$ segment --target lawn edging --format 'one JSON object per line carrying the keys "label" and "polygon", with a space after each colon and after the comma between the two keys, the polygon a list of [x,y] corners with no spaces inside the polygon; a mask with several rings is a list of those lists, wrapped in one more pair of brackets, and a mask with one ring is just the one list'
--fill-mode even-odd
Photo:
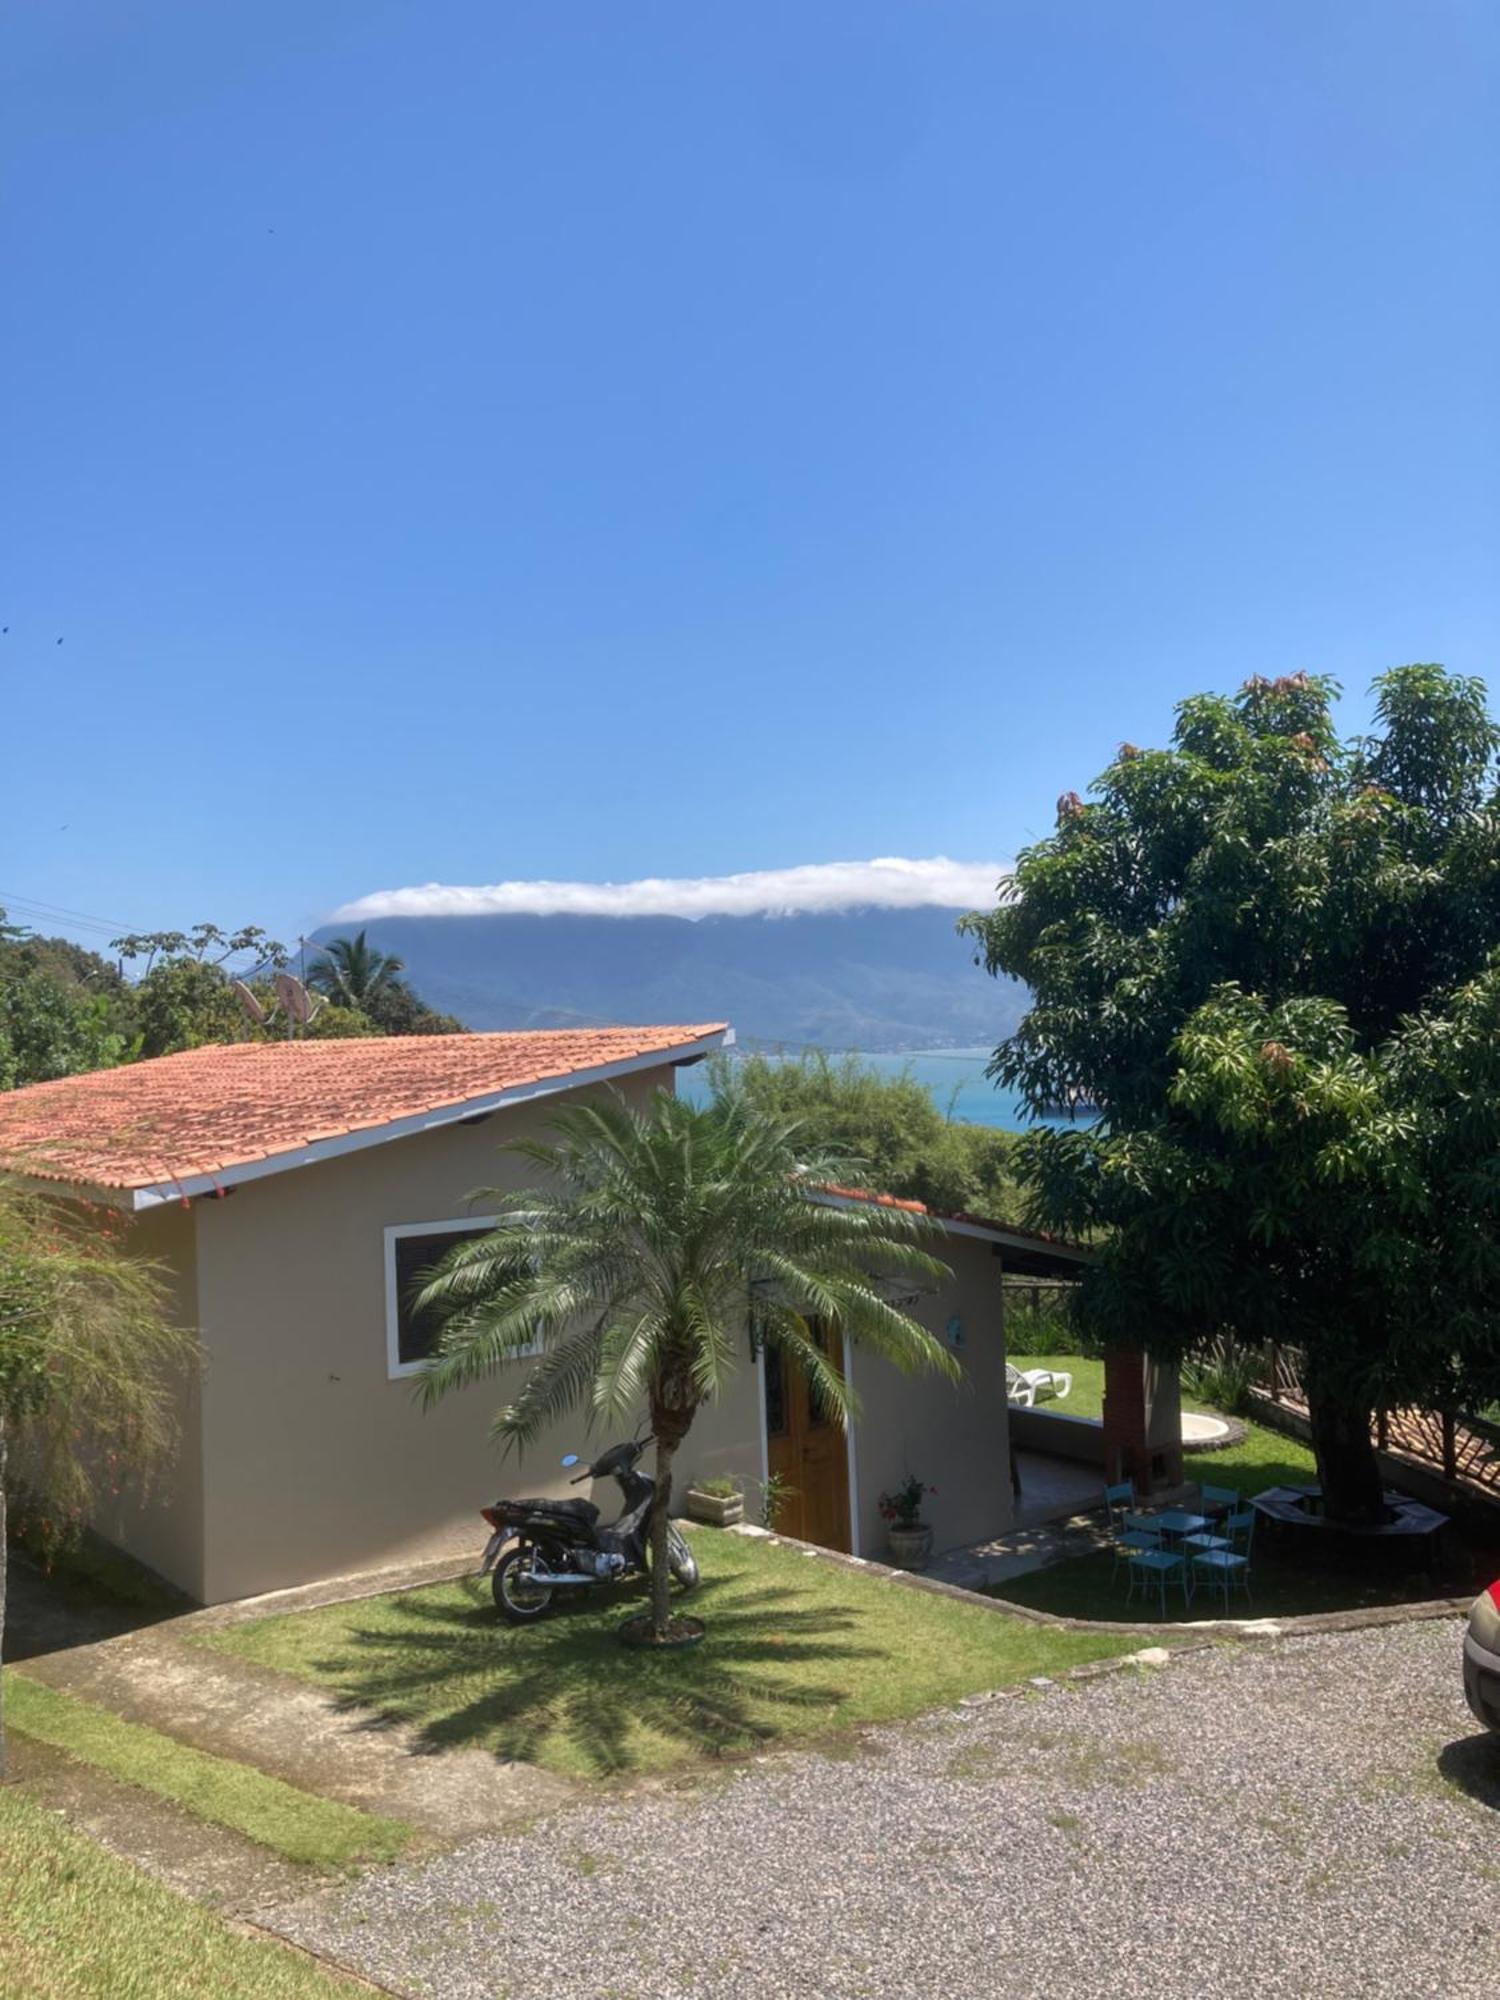
{"label": "lawn edging", "polygon": [[1165,1625],[1121,1620],[1083,1620],[1045,1611],[934,1578],[781,1535],[744,1523],[725,1532],[764,1537],[836,1566],[905,1588],[942,1596],[1026,1622],[1073,1631],[1148,1636],[1164,1645],[1164,1633],[1269,1638],[1343,1632],[1467,1615],[1473,1596],[1443,1598],[1339,1612],[1304,1614],[1258,1619],[1205,1619]]}
{"label": "lawn edging", "polygon": [[5,1669],[8,1727],[16,1736],[42,1744],[87,1767],[239,1835],[297,1865],[341,1870],[358,1862],[392,1861],[413,1842],[416,1830],[404,1822],[307,1791],[245,1763],[204,1750],[14,1668]]}

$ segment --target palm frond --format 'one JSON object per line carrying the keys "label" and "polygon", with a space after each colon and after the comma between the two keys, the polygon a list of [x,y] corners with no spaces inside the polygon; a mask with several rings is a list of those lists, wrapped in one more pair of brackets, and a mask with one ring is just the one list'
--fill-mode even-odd
{"label": "palm frond", "polygon": [[478,1190],[470,1199],[498,1217],[486,1235],[457,1246],[424,1278],[417,1302],[444,1322],[437,1351],[421,1379],[426,1402],[494,1372],[534,1339],[544,1343],[535,1398],[527,1388],[499,1422],[509,1437],[542,1406],[555,1415],[568,1395],[597,1415],[618,1415],[643,1403],[686,1413],[724,1392],[744,1351],[748,1303],[753,1293],[765,1301],[767,1325],[799,1362],[829,1409],[847,1415],[849,1392],[808,1329],[818,1319],[855,1345],[865,1341],[898,1366],[956,1373],[957,1362],[927,1330],[879,1294],[877,1280],[897,1276],[935,1285],[952,1275],[926,1246],[933,1230],[924,1216],[870,1204],[832,1205],[809,1197],[850,1169],[790,1121],[768,1118],[731,1091],[700,1107],[663,1090],[640,1108],[612,1092],[558,1108],[546,1136],[520,1139],[506,1149],[536,1176],[524,1190]]}

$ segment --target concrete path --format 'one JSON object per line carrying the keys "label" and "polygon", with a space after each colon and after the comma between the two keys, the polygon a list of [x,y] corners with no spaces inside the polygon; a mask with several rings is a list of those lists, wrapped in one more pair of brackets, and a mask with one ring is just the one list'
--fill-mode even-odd
{"label": "concrete path", "polygon": [[224,1914],[241,1914],[268,1903],[290,1901],[307,1895],[315,1871],[286,1860],[242,1836],[70,1758],[58,1751],[14,1733],[9,1746],[9,1777],[21,1783],[32,1800],[63,1815],[70,1825],[92,1836],[107,1849]]}
{"label": "concrete path", "polygon": [[370,1811],[400,1818],[441,1841],[529,1819],[572,1799],[574,1789],[560,1777],[477,1750],[435,1752],[411,1730],[350,1709],[328,1693],[191,1641],[194,1633],[237,1616],[258,1615],[268,1604],[259,1603],[188,1615],[114,1637],[27,1658],[28,1675],[208,1751],[241,1761],[301,1787]]}
{"label": "concrete path", "polygon": [[1110,1544],[1110,1530],[1102,1514],[1083,1514],[1064,1520],[1017,1528],[993,1540],[949,1550],[929,1564],[926,1575],[964,1589],[984,1590],[1076,1556],[1084,1556]]}
{"label": "concrete path", "polygon": [[1168,2000],[1232,1993],[1236,2000],[1491,2000],[1500,1898],[1500,1745],[1477,1733],[1461,1697],[1458,1621],[1429,1621],[1245,1647],[1206,1647],[1157,1671],[1136,1669],[984,1699],[823,1752],[783,1753],[709,1774],[697,1787],[591,1799],[509,1838],[479,1838],[426,1865],[400,1864],[270,1912],[260,1921],[405,1993],[431,2000],[549,2000],[572,1993],[636,2000],[1105,2000],[1141,1993]]}

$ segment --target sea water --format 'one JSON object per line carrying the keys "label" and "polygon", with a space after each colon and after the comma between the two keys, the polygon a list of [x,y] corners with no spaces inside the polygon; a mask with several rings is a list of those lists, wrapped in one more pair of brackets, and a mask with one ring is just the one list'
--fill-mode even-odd
{"label": "sea water", "polygon": [[[907,1073],[926,1087],[943,1116],[956,1120],[1017,1131],[1038,1123],[1066,1126],[1067,1119],[1032,1119],[1014,1092],[996,1085],[985,1073],[994,1051],[987,1049],[947,1049],[893,1053],[885,1052],[829,1051],[835,1062],[852,1058],[885,1076]],[[707,1074],[700,1068],[679,1073],[679,1087],[685,1095],[701,1099],[707,1092]]]}

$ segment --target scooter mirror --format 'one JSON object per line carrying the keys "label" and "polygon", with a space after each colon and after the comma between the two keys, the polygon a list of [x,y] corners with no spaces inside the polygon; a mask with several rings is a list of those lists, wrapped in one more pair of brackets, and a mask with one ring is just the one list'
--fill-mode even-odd
{"label": "scooter mirror", "polygon": [[578,1454],[570,1453],[562,1457],[561,1464],[564,1468],[571,1468],[580,1462]]}

